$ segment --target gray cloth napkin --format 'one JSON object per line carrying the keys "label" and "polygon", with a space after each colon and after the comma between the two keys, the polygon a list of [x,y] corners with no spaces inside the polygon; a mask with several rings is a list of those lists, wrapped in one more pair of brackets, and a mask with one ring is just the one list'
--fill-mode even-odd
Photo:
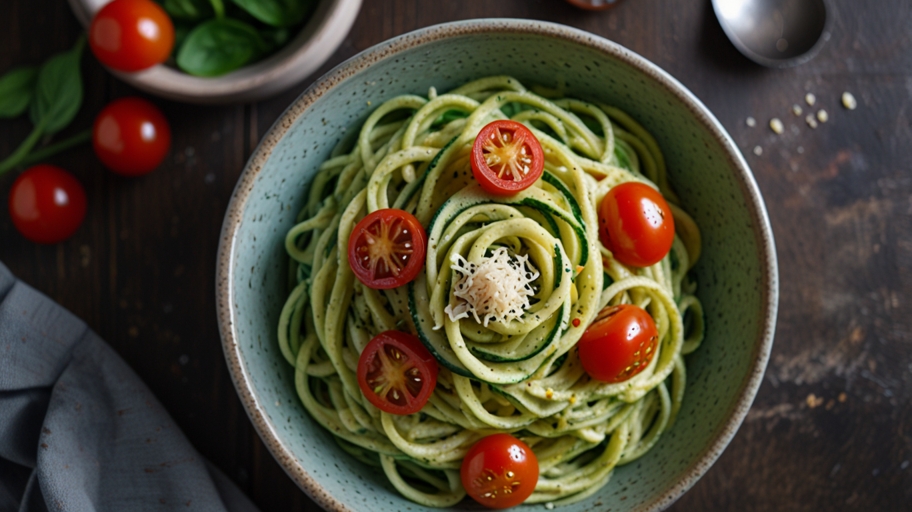
{"label": "gray cloth napkin", "polygon": [[153,511],[174,510],[251,512],[257,510],[233,483],[198,454],[154,396],[122,359],[79,319],[43,295],[19,281],[0,262],[0,511]]}

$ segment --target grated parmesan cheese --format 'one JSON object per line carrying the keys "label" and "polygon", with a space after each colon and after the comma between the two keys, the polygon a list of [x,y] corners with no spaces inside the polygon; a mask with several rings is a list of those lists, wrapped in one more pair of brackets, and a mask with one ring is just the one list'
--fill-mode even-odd
{"label": "grated parmesan cheese", "polygon": [[452,322],[471,316],[486,327],[491,321],[505,323],[517,319],[521,321],[523,312],[530,307],[530,299],[534,294],[531,283],[541,275],[530,263],[527,256],[511,256],[504,246],[493,251],[492,255],[484,258],[477,264],[469,262],[458,253],[451,256],[452,268],[461,275],[456,282],[454,294],[458,301],[457,305],[449,304],[444,310]]}

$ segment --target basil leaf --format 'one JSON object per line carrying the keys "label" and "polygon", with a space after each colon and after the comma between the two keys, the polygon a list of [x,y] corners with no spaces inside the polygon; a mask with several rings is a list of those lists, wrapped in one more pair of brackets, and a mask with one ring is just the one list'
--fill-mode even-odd
{"label": "basil leaf", "polygon": [[175,37],[173,50],[171,55],[175,58],[187,37],[195,25],[184,23],[174,23],[174,29]]}
{"label": "basil leaf", "polygon": [[205,77],[219,76],[242,67],[266,51],[267,47],[257,30],[245,23],[235,20],[226,18],[207,21],[196,27],[187,37],[180,49],[176,59],[178,67],[189,74]]}
{"label": "basil leaf", "polygon": [[178,20],[194,21],[210,17],[214,14],[211,4],[206,0],[159,0],[167,14],[173,19]]}
{"label": "basil leaf", "polygon": [[267,48],[267,53],[270,53],[286,45],[293,35],[292,31],[287,28],[273,28],[260,31],[261,36],[266,44]]}
{"label": "basil leaf", "polygon": [[11,70],[0,78],[0,118],[13,118],[22,114],[28,107],[34,95],[34,87],[37,80],[38,70],[33,67],[22,67]]}
{"label": "basil leaf", "polygon": [[81,105],[83,98],[83,88],[80,67],[80,58],[85,42],[85,38],[81,38],[73,49],[56,55],[42,65],[38,75],[35,96],[31,104],[30,117],[35,126],[43,125],[45,135],[49,135],[58,132],[64,128],[73,120]]}
{"label": "basil leaf", "polygon": [[313,0],[231,0],[236,4],[260,21],[268,25],[279,27],[286,27],[295,25],[303,21],[305,17],[309,12],[313,4]]}

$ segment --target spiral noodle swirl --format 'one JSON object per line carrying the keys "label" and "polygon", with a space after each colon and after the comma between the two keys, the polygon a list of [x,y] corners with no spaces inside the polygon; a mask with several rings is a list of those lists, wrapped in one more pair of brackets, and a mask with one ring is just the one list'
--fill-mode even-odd
{"label": "spiral noodle swirl", "polygon": [[[286,248],[290,258],[290,291],[277,331],[283,356],[294,367],[297,392],[309,413],[335,436],[342,448],[367,464],[380,465],[394,486],[406,497],[426,506],[453,506],[465,496],[459,477],[460,460],[478,439],[495,432],[509,432],[526,442],[538,457],[541,475],[530,502],[566,503],[586,498],[607,482],[615,466],[631,462],[649,450],[673,421],[684,395],[685,355],[699,347],[703,334],[703,313],[688,272],[700,252],[699,230],[667,183],[664,160],[654,139],[624,112],[609,106],[556,97],[555,91],[539,89],[537,95],[510,77],[488,77],[438,96],[432,88],[427,98],[406,94],[383,103],[367,118],[354,142],[340,144],[315,176],[296,225],[287,233]],[[416,333],[441,363],[436,389],[422,412],[402,417],[381,412],[362,396],[355,373],[359,355],[373,335],[391,328]],[[678,233],[669,256],[650,268],[622,266],[598,240],[596,205],[612,186],[636,180],[658,188],[671,205]],[[411,284],[389,290],[373,290],[356,281],[347,261],[348,239],[356,222],[370,212],[391,206],[413,212],[427,231],[428,245],[425,268]],[[574,348],[588,324],[603,307],[624,303],[640,305],[654,318],[659,334],[658,352],[645,370],[625,382],[609,384],[589,379]],[[508,199],[489,196],[474,182],[469,161],[472,143],[483,125],[505,117],[524,123],[540,141],[545,155],[545,175],[532,187]],[[464,272],[454,271],[454,262],[477,263],[502,247],[522,264],[522,271],[535,276],[529,289],[529,307],[503,321],[478,322],[471,314],[454,320],[445,310],[460,300],[454,293]]]}

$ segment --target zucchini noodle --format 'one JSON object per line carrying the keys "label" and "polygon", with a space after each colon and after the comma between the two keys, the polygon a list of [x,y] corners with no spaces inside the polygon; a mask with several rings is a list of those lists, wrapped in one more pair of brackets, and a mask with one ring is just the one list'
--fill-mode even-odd
{"label": "zucchini noodle", "polygon": [[[344,450],[363,462],[383,469],[392,485],[408,499],[430,507],[451,507],[466,496],[458,475],[462,459],[476,441],[495,432],[510,432],[531,447],[539,461],[540,479],[527,503],[569,503],[587,498],[608,482],[614,467],[632,462],[652,448],[674,421],[684,395],[686,365],[683,356],[700,347],[705,319],[689,271],[700,254],[700,230],[681,206],[667,179],[665,161],[654,138],[628,115],[612,106],[553,96],[545,89],[530,90],[511,77],[482,78],[441,95],[432,88],[426,98],[414,95],[396,97],[379,106],[364,122],[355,140],[342,141],[321,166],[305,195],[307,200],[285,242],[290,261],[289,293],[278,325],[278,341],[284,358],[294,367],[297,393],[312,417],[334,435]],[[421,412],[401,417],[380,411],[361,394],[356,375],[359,354],[374,335],[391,328],[416,334],[441,364],[436,388]],[[677,233],[670,253],[650,268],[625,267],[599,242],[597,206],[612,186],[629,181],[643,182],[663,193],[672,210]],[[425,266],[413,283],[388,290],[369,289],[355,278],[347,259],[349,238],[355,224],[370,212],[391,206],[415,214],[428,236]],[[575,344],[602,307],[635,303],[652,315],[659,333],[657,352],[645,370],[618,384],[592,380],[582,368]],[[534,269],[531,304],[519,318],[480,323],[470,314],[454,321],[444,310],[454,302],[454,286],[461,273],[453,269],[454,260],[475,262],[500,246],[526,259]],[[481,128],[497,118],[522,122],[539,139],[545,155],[544,174],[533,186],[513,196],[495,197],[483,192],[473,178],[470,162],[472,144]]]}

